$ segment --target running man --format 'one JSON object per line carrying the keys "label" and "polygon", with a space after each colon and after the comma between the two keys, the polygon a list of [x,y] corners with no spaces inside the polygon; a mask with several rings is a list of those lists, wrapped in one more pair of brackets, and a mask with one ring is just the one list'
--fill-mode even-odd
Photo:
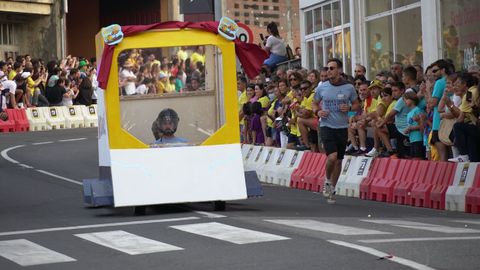
{"label": "running man", "polygon": [[329,81],[322,84],[317,88],[314,99],[317,106],[316,115],[320,117],[319,132],[327,156],[326,169],[326,176],[323,189],[323,194],[327,199],[327,203],[331,204],[335,204],[335,186],[338,180],[340,174],[342,162],[346,149],[348,137],[348,112],[351,106],[357,103],[357,94],[353,85],[343,79],[341,75],[343,64],[339,59],[334,58],[327,61],[327,73]]}

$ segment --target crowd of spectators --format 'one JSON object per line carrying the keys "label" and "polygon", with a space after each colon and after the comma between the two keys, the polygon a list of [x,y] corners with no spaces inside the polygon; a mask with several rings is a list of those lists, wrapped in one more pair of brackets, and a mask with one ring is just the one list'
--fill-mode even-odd
{"label": "crowd of spectators", "polygon": [[96,95],[97,84],[96,75],[96,60],[68,56],[60,61],[50,61],[46,63],[41,59],[34,59],[29,55],[19,55],[14,59],[10,57],[4,61],[0,61],[0,111],[1,119],[6,120],[8,117],[4,110],[8,108],[16,109],[21,108],[51,106],[90,105],[96,103],[97,96]]}
{"label": "crowd of spectators", "polygon": [[[405,66],[401,63],[396,62],[390,65],[390,70],[381,71],[367,80],[366,69],[361,63],[356,65],[353,76],[346,73],[342,74],[344,82],[353,84],[358,94],[358,102],[352,106],[349,115],[349,144],[346,150],[348,154],[359,155],[448,161],[461,162],[480,162],[480,103],[479,90],[480,68],[474,65],[467,70],[457,70],[449,59],[440,59],[424,68],[420,65]],[[279,67],[267,76],[263,74],[251,79],[238,75],[239,113],[242,143],[270,146],[319,152],[323,150],[322,143],[319,139],[319,122],[323,120],[315,113],[321,109],[322,103],[313,99],[318,86],[329,79],[329,71],[326,67],[319,70],[293,69],[286,70]]]}
{"label": "crowd of spectators", "polygon": [[150,49],[133,49],[123,51],[119,56],[119,87],[121,96],[144,95],[158,95],[168,93],[178,93],[203,90],[205,89],[205,46],[196,46],[194,47],[183,47],[169,48],[172,52],[170,57],[162,56],[162,49],[158,48]]}

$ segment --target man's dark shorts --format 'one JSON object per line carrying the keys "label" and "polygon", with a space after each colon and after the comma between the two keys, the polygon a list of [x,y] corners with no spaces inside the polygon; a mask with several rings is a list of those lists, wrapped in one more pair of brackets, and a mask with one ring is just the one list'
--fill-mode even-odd
{"label": "man's dark shorts", "polygon": [[337,152],[337,160],[342,160],[344,157],[348,139],[348,133],[347,128],[337,129],[326,127],[320,127],[320,133],[321,139],[326,153],[327,155]]}

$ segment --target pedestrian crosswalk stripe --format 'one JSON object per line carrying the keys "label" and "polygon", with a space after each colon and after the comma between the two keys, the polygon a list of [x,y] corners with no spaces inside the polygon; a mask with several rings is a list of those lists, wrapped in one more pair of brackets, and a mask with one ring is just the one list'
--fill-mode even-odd
{"label": "pedestrian crosswalk stripe", "polygon": [[54,263],[69,262],[76,261],[75,259],[65,255],[52,250],[46,248],[25,239],[18,239],[12,240],[0,241],[0,256],[12,261],[22,266],[29,266]]}
{"label": "pedestrian crosswalk stripe", "polygon": [[370,235],[387,234],[391,234],[390,232],[386,232],[375,230],[366,229],[353,227],[334,224],[330,223],[322,222],[314,220],[304,219],[295,220],[295,219],[290,220],[286,219],[280,219],[276,220],[265,220],[265,221],[292,227],[324,232],[328,233],[346,235]]}
{"label": "pedestrian crosswalk stripe", "polygon": [[171,227],[183,231],[216,239],[222,240],[233,243],[238,244],[246,244],[271,241],[286,240],[290,238],[277,235],[246,229],[236,227],[220,223],[214,222],[210,222],[208,223],[204,223],[170,226]]}
{"label": "pedestrian crosswalk stripe", "polygon": [[79,237],[88,241],[110,248],[132,255],[144,254],[151,253],[171,251],[179,250],[183,250],[183,248],[164,243],[143,237],[139,236],[120,230],[115,231],[97,232],[93,233],[75,234],[75,236]]}
{"label": "pedestrian crosswalk stripe", "polygon": [[423,230],[436,232],[447,233],[479,233],[480,230],[476,230],[468,228],[451,227],[447,226],[433,224],[416,222],[411,221],[399,220],[375,220],[369,219],[367,220],[362,220],[360,221],[373,223],[377,224],[388,225],[405,228]]}

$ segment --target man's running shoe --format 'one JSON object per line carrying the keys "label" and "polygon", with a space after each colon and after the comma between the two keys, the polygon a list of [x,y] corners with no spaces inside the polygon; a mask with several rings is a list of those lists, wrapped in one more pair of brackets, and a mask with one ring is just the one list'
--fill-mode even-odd
{"label": "man's running shoe", "polygon": [[334,188],[332,184],[330,183],[332,182],[324,181],[323,190],[323,196],[326,198],[330,197],[333,192],[334,192]]}
{"label": "man's running shoe", "polygon": [[453,162],[470,162],[469,160],[469,156],[467,155],[461,155],[459,156],[454,158],[448,159],[448,161]]}
{"label": "man's running shoe", "polygon": [[365,156],[370,157],[377,157],[380,153],[374,148],[372,148],[369,152],[365,154]]}
{"label": "man's running shoe", "polygon": [[336,192],[334,190],[327,199],[327,204],[335,204],[336,202],[335,196]]}

